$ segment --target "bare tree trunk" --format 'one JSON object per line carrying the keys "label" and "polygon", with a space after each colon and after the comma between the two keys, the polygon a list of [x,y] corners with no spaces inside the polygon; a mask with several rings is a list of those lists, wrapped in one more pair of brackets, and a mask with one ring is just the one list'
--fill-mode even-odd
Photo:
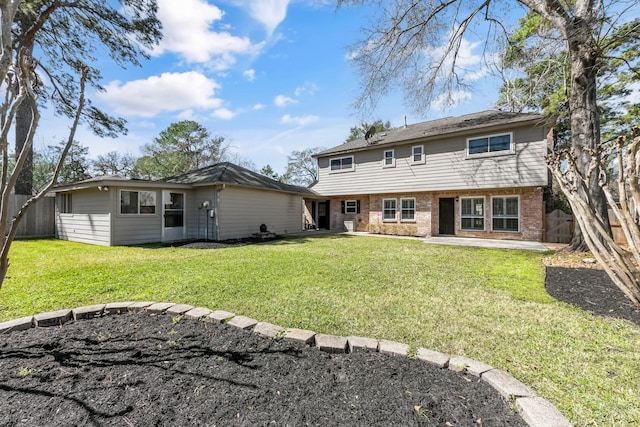
{"label": "bare tree trunk", "polygon": [[[28,137],[29,129],[31,125],[33,117],[31,106],[28,102],[23,102],[18,108],[15,123],[15,145],[16,157],[22,152]],[[31,149],[26,153],[26,157],[22,168],[19,172],[19,174],[15,189],[15,194],[26,195],[33,195],[33,147],[31,144]]]}
{"label": "bare tree trunk", "polygon": [[[600,147],[600,116],[597,102],[596,67],[597,53],[592,34],[593,24],[580,17],[573,17],[567,26],[566,31],[571,57],[571,90],[568,98],[570,115],[572,145],[577,166],[583,176],[587,176],[587,171],[591,164],[592,151]],[[601,164],[599,160],[596,164],[597,169],[590,174],[586,188],[580,187],[581,197],[589,201],[602,221],[608,234],[612,235],[608,214],[607,202],[603,191],[598,182]],[[584,251],[588,246],[585,241],[584,236],[585,231],[582,226],[577,226],[570,247],[572,251]]]}

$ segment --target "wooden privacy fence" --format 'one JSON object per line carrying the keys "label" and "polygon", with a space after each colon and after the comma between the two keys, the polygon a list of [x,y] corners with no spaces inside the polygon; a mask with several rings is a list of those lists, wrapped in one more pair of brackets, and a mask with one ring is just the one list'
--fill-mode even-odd
{"label": "wooden privacy fence", "polygon": [[574,223],[573,217],[571,214],[567,214],[560,210],[555,210],[545,216],[545,232],[544,241],[551,243],[570,243],[573,235]]}
{"label": "wooden privacy fence", "polygon": [[[28,238],[51,237],[55,235],[55,196],[46,196],[39,200],[29,208],[18,225],[16,236],[18,238]],[[10,220],[17,213],[19,209],[31,196],[25,195],[15,195],[11,195],[8,212]]]}
{"label": "wooden privacy fence", "polygon": [[[544,241],[551,243],[570,243],[573,235],[574,225],[574,220],[572,214],[567,214],[560,210],[555,210],[545,216],[545,230]],[[621,225],[611,209],[609,209],[609,218],[613,237],[615,242],[619,244],[628,244],[622,230]]]}

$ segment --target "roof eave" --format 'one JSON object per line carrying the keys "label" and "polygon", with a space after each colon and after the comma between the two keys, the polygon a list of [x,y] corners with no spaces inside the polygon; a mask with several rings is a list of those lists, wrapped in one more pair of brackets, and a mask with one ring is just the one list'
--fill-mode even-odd
{"label": "roof eave", "polygon": [[513,124],[519,127],[534,123],[538,126],[552,126],[557,118],[551,116],[537,115],[533,116],[506,122],[484,124],[461,129],[454,129],[435,134],[426,135],[415,138],[410,138],[401,140],[385,142],[381,142],[340,150],[332,151],[325,154],[321,153],[315,154],[311,157],[317,158],[321,158],[364,151],[382,146],[393,146],[427,142],[441,138],[444,136],[458,135],[463,136],[476,133],[479,130],[488,130],[502,128],[509,124]]}

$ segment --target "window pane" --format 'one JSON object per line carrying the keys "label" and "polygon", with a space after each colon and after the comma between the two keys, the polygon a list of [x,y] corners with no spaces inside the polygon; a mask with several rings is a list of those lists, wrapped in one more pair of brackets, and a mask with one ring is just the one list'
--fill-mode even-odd
{"label": "window pane", "polygon": [[342,159],[342,169],[351,169],[352,167],[353,159],[350,157],[346,157]]}
{"label": "window pane", "polygon": [[504,206],[504,199],[502,198],[494,198],[493,201],[493,209],[492,211],[494,216],[500,216],[504,215],[505,211]]}
{"label": "window pane", "polygon": [[387,165],[393,165],[394,156],[394,152],[391,150],[389,150],[384,152],[384,164]]}
{"label": "window pane", "polygon": [[519,220],[518,197],[497,197],[492,199],[493,208],[492,209],[493,215],[492,226],[495,231],[510,231],[515,232],[519,231]]}
{"label": "window pane", "polygon": [[518,199],[514,197],[512,198],[507,198],[506,201],[506,215],[518,216]]}
{"label": "window pane", "polygon": [[383,219],[386,220],[395,220],[396,218],[396,200],[390,199],[388,200],[384,200],[383,203]]}
{"label": "window pane", "polygon": [[413,161],[416,162],[422,162],[423,150],[422,146],[416,146],[418,147],[413,147]]}
{"label": "window pane", "polygon": [[495,136],[490,138],[490,152],[501,151],[509,151],[511,148],[511,136],[508,134],[506,135]]}
{"label": "window pane", "polygon": [[466,198],[461,200],[461,229],[472,230],[484,230],[484,198]]}
{"label": "window pane", "polygon": [[156,192],[142,191],[139,192],[140,206],[140,214],[155,214],[156,208],[156,201],[155,203],[156,196]]}
{"label": "window pane", "polygon": [[472,207],[473,205],[473,200],[471,199],[462,199],[461,202],[461,215],[465,216],[466,215],[471,215],[473,211]]}
{"label": "window pane", "polygon": [[415,200],[413,199],[401,199],[401,219],[404,220],[413,220],[415,217]]}
{"label": "window pane", "polygon": [[183,211],[169,211],[164,214],[165,223],[165,227],[168,228],[179,227],[183,227]]}
{"label": "window pane", "polygon": [[133,191],[121,191],[121,203],[120,201],[121,207],[120,212],[123,214],[138,214],[138,193]]}
{"label": "window pane", "polygon": [[415,217],[415,212],[412,210],[403,210],[402,213],[402,220],[413,220]]}
{"label": "window pane", "polygon": [[489,143],[488,138],[481,138],[477,139],[473,139],[468,141],[468,154],[475,154],[484,153],[488,152],[488,145]]}
{"label": "window pane", "polygon": [[331,170],[340,170],[341,166],[341,162],[340,159],[334,159],[332,160],[331,161]]}

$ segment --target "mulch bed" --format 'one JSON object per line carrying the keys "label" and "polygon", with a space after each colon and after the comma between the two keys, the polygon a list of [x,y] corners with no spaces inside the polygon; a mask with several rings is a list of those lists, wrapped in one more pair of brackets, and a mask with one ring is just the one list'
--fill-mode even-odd
{"label": "mulch bed", "polygon": [[625,319],[640,326],[640,307],[636,307],[611,280],[603,270],[588,268],[546,267],[546,273],[545,286],[549,294],[559,300],[576,306],[595,315]]}
{"label": "mulch bed", "polygon": [[527,426],[493,388],[476,377],[431,366],[422,361],[372,352],[331,354],[283,340],[273,340],[227,325],[190,320],[175,322],[169,315],[127,314],[65,323],[62,327],[40,328],[0,336],[0,425],[7,426],[112,426],[262,426],[266,425],[451,426]]}

